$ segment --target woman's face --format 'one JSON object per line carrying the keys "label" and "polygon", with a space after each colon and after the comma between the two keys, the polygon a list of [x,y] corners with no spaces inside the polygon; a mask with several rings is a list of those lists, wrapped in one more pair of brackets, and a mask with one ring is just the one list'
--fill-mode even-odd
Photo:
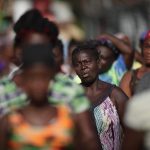
{"label": "woman's face", "polygon": [[113,52],[108,48],[104,46],[99,46],[98,49],[100,60],[100,73],[102,73],[106,72],[110,69],[112,65],[115,60],[115,58]]}
{"label": "woman's face", "polygon": [[23,86],[27,94],[32,101],[34,101],[34,103],[40,103],[47,98],[48,86],[51,79],[53,78],[54,74],[53,69],[51,69],[45,65],[39,64],[35,64],[28,68],[23,70],[22,76],[23,82]]}
{"label": "woman's face", "polygon": [[75,60],[73,66],[74,64],[74,68],[77,74],[81,80],[83,84],[87,85],[88,83],[88,85],[93,83],[98,77],[99,71],[98,60],[96,60],[96,58],[87,52],[81,51],[83,52],[80,52],[77,54],[76,55],[74,58]]}
{"label": "woman's face", "polygon": [[23,62],[21,62],[22,52],[22,45],[31,44],[38,44],[42,43],[40,44],[48,43],[49,41],[49,39],[46,35],[35,32],[32,32],[30,33],[26,36],[25,36],[23,41],[20,46],[15,47],[13,52],[13,56],[14,56],[13,62],[18,66]]}
{"label": "woman's face", "polygon": [[46,43],[47,43],[51,40],[48,38],[49,37],[41,33],[32,32],[28,34],[24,39],[24,43],[27,44],[25,43],[30,44],[36,44],[39,43],[37,44],[43,43],[41,44]]}
{"label": "woman's face", "polygon": [[148,39],[144,41],[143,48],[143,54],[144,60],[146,65],[150,65],[150,39]]}

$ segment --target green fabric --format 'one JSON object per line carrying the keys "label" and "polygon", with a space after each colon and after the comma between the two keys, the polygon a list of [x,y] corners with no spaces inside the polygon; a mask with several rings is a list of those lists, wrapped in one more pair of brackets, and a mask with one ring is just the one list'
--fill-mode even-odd
{"label": "green fabric", "polygon": [[[69,106],[72,112],[75,113],[80,113],[90,108],[90,103],[88,99],[86,97],[84,93],[84,89],[79,85],[75,83],[66,76],[67,75],[61,74],[57,74],[53,82],[49,86],[49,96],[48,96],[50,103],[56,104],[60,104],[64,103]],[[14,82],[9,79],[8,77],[4,77],[1,81],[0,79],[0,116],[4,115],[5,114],[12,110],[23,106],[27,104],[27,98],[26,94],[17,87]]]}
{"label": "green fabric", "polygon": [[55,79],[52,85],[50,88],[52,92],[51,98],[50,96],[49,98],[50,102],[57,103],[66,103],[71,109],[74,113],[80,113],[90,108],[90,103],[86,96],[85,97],[85,92],[81,85],[75,83],[65,75],[61,74],[58,74]]}

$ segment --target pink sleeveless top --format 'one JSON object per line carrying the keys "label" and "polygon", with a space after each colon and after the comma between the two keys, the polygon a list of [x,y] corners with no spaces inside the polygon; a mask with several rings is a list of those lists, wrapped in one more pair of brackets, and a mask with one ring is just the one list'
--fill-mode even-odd
{"label": "pink sleeveless top", "polygon": [[103,150],[119,150],[121,146],[121,127],[119,118],[116,107],[113,103],[108,95],[107,95],[103,101],[102,103],[96,105],[93,109],[94,116],[98,132],[99,136],[102,146]]}

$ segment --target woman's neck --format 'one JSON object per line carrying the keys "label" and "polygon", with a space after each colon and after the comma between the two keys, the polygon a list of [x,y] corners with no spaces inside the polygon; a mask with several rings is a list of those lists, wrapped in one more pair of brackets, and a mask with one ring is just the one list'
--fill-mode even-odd
{"label": "woman's neck", "polygon": [[92,90],[97,89],[97,88],[99,85],[100,80],[98,79],[97,79],[91,83],[83,84],[81,85],[86,89],[91,89]]}
{"label": "woman's neck", "polygon": [[48,100],[44,102],[39,102],[39,103],[31,101],[30,100],[30,105],[29,103],[30,107],[31,107],[35,109],[39,109],[40,107],[40,109],[45,108],[48,106],[49,106],[49,104]]}

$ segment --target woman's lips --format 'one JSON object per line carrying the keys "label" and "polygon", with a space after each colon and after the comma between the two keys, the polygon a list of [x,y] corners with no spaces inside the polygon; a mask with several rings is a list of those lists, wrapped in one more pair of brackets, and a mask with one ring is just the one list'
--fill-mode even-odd
{"label": "woman's lips", "polygon": [[85,73],[83,74],[82,75],[83,79],[84,78],[88,77],[88,75],[89,74]]}

